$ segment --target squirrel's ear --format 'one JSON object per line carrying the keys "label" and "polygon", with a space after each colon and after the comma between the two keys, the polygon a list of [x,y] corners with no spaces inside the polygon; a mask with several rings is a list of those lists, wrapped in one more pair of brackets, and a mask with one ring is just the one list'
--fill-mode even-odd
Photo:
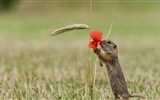
{"label": "squirrel's ear", "polygon": [[115,50],[117,47],[117,45],[114,45]]}

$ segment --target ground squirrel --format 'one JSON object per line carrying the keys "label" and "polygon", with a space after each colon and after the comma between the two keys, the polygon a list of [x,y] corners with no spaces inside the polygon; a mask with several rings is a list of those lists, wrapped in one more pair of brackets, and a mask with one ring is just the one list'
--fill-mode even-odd
{"label": "ground squirrel", "polygon": [[115,97],[115,100],[120,99],[124,100],[128,100],[131,97],[137,97],[145,99],[145,96],[141,95],[137,94],[139,95],[133,95],[128,92],[128,90],[126,82],[121,68],[119,63],[118,56],[118,48],[117,46],[113,41],[109,40],[102,40],[100,43],[101,49],[96,48],[95,52],[98,56],[100,59],[101,60],[102,60],[105,65],[107,69],[109,79],[112,90]]}

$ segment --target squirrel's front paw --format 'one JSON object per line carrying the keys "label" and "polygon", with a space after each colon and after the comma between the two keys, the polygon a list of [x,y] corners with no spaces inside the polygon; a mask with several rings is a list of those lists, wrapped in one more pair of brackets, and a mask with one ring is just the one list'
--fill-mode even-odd
{"label": "squirrel's front paw", "polygon": [[100,53],[100,49],[98,48],[94,50],[94,53],[98,55]]}

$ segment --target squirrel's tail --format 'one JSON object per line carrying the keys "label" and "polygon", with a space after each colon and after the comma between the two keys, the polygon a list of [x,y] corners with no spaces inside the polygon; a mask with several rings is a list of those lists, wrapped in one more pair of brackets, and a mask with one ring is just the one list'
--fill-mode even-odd
{"label": "squirrel's tail", "polygon": [[146,99],[145,95],[141,94],[130,94],[130,97],[138,97],[144,99]]}

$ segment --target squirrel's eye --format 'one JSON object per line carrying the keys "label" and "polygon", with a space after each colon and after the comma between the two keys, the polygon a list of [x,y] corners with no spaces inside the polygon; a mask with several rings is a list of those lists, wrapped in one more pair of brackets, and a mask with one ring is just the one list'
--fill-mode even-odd
{"label": "squirrel's eye", "polygon": [[106,42],[109,44],[111,44],[111,41]]}

